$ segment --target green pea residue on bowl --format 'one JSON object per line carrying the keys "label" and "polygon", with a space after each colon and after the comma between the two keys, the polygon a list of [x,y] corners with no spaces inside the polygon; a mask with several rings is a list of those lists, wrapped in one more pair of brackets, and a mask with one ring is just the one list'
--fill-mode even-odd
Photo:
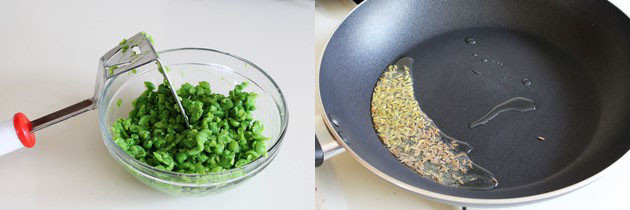
{"label": "green pea residue on bowl", "polygon": [[193,174],[204,174],[214,172],[219,172],[243,166],[262,156],[267,156],[265,141],[269,138],[262,136],[263,124],[252,118],[252,113],[255,109],[256,94],[252,92],[244,92],[243,89],[249,84],[245,82],[237,85],[227,95],[213,93],[208,82],[200,82],[197,86],[185,83],[177,90],[177,94],[181,99],[185,110],[189,117],[191,128],[187,127],[172,96],[167,83],[160,84],[157,88],[150,82],[145,82],[146,90],[132,102],[132,109],[129,113],[127,118],[121,118],[112,124],[110,129],[115,143],[129,155],[142,162],[161,170]]}

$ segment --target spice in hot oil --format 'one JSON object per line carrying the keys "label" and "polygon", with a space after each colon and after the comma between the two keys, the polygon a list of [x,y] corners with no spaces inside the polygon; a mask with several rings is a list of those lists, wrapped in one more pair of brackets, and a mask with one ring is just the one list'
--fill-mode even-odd
{"label": "spice in hot oil", "polygon": [[371,112],[374,127],[378,135],[390,152],[404,164],[419,174],[443,185],[472,189],[493,189],[499,183],[490,172],[473,163],[467,154],[472,148],[466,143],[455,139],[443,133],[435,124],[421,109],[414,96],[413,83],[410,71],[414,60],[405,56],[394,64],[389,66],[379,79],[373,92],[371,104]]}

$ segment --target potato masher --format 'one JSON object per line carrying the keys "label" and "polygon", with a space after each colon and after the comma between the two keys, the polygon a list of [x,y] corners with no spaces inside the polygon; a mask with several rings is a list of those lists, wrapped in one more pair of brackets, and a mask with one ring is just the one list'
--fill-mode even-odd
{"label": "potato masher", "polygon": [[0,124],[0,155],[8,153],[24,147],[30,148],[34,146],[35,142],[34,132],[77,115],[97,108],[97,104],[100,99],[100,94],[106,81],[118,75],[147,64],[154,61],[158,64],[158,69],[168,83],[173,97],[177,104],[187,126],[190,127],[187,116],[164,66],[153,47],[151,40],[145,32],[141,32],[128,39],[123,41],[100,58],[99,62],[95,88],[93,97],[82,101],[70,106],[32,121],[32,123],[23,113],[17,112],[13,118]]}

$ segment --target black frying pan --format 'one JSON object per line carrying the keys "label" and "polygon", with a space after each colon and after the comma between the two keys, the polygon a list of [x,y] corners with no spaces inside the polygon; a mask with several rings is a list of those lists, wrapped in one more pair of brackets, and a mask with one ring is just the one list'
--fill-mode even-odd
{"label": "black frying pan", "polygon": [[[327,126],[335,138],[363,165],[385,179],[408,190],[442,201],[464,204],[499,204],[528,202],[548,198],[576,189],[597,178],[597,174],[612,164],[630,149],[630,20],[609,2],[600,0],[371,0],[363,3],[346,18],[329,41],[321,62],[319,88]],[[414,88],[421,107],[445,133],[469,143],[475,148],[469,156],[474,162],[494,173],[499,182],[498,188],[489,191],[467,190],[443,186],[420,176],[400,163],[382,144],[372,125],[370,110],[371,95],[377,80],[386,67],[402,56],[410,56],[415,60],[413,72]],[[467,126],[499,103],[516,96],[531,98],[536,102],[537,110],[525,113],[509,112],[500,115],[485,125],[472,129]],[[522,85],[521,79],[528,77],[533,83],[529,86]],[[477,44],[467,44],[464,39],[473,37]],[[536,140],[542,135],[547,141]],[[338,126],[332,125],[331,120],[337,121]],[[495,62],[482,62],[484,58]]]}

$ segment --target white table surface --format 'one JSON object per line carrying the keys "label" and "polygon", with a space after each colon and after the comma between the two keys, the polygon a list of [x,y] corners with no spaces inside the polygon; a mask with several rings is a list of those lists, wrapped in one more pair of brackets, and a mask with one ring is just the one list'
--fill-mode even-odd
{"label": "white table surface", "polygon": [[[316,210],[344,210],[419,209],[443,210],[452,209],[460,209],[460,207],[447,205],[432,201],[393,185],[370,172],[357,162],[348,154],[343,153],[327,161],[315,171],[316,181]],[[630,154],[627,154],[611,167],[606,176],[595,182],[574,192],[549,200],[529,205],[501,208],[489,208],[495,210],[501,209],[510,210],[524,210],[529,209],[546,210],[569,209],[604,209],[608,210],[625,209],[630,209],[627,202],[630,185]],[[317,0],[315,17],[316,27],[316,58],[317,69],[326,43],[332,33],[336,27],[353,7],[344,0]],[[610,0],[614,4],[627,14],[630,14],[630,0]],[[321,107],[316,107],[316,113],[321,113]],[[470,210],[483,208],[467,208]]]}
{"label": "white table surface", "polygon": [[25,149],[0,157],[0,209],[281,209],[313,209],[313,109],[313,67],[314,1],[194,1],[161,0],[157,1],[27,1],[0,2],[0,120],[11,119],[15,112],[23,112],[32,120],[92,96],[99,58],[123,38],[131,36],[140,31],[147,31],[156,39],[158,50],[180,47],[205,47],[218,49],[244,57],[265,69],[281,87],[288,101],[290,122],[282,147],[276,158],[265,170],[233,190],[218,195],[194,198],[169,196],[142,185],[120,167],[109,154],[103,144],[97,124],[97,112],[93,111],[80,115],[36,133],[37,143],[33,149]]}

